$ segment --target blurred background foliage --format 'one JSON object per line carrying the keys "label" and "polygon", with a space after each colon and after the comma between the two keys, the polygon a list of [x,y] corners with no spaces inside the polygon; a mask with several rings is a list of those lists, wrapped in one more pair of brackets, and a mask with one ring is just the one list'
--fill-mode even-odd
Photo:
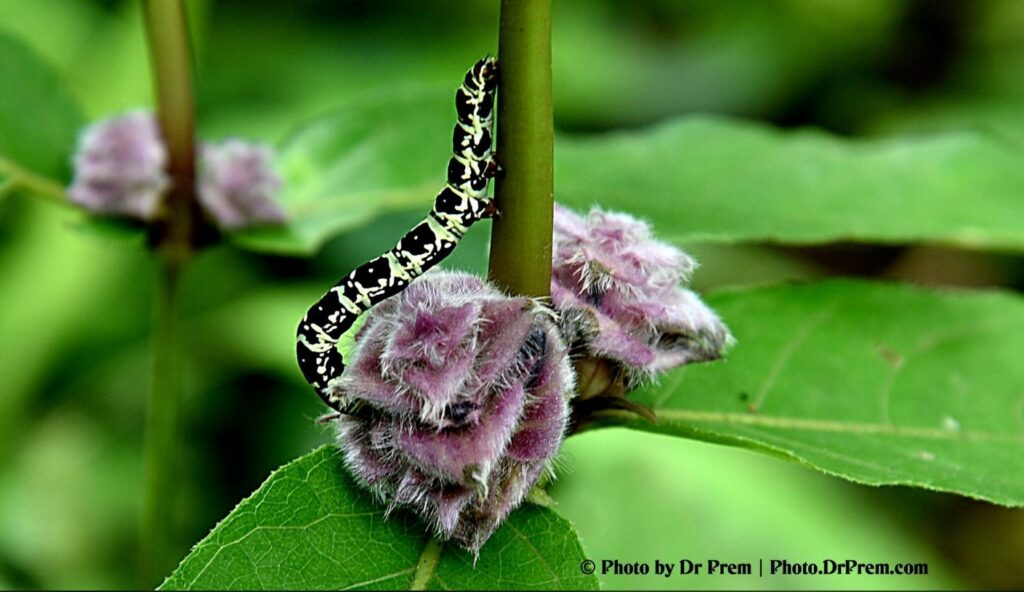
{"label": "blurred background foliage", "polygon": [[[559,0],[555,5],[553,40],[556,127],[584,134],[640,126],[675,115],[708,112],[753,118],[784,127],[812,126],[855,137],[981,128],[1017,144],[1024,140],[1024,4],[1016,0],[643,0]],[[141,481],[141,452],[153,264],[139,244],[76,228],[75,218],[59,208],[14,196],[0,201],[0,426],[0,587],[119,587],[131,585]],[[860,487],[749,452],[611,429],[579,436],[567,444],[562,478],[552,490],[560,511],[575,521],[589,555],[626,561],[681,558],[928,561],[932,575],[924,579],[859,578],[673,579],[603,578],[609,587],[964,587],[1024,587],[1024,513],[943,495],[893,488]],[[381,236],[398,236],[419,213],[391,214],[334,239],[313,259],[253,255],[223,245],[200,256],[187,279],[186,473],[178,480],[182,554],[276,467],[331,437],[312,422],[323,411],[293,365],[292,331],[305,306],[343,271],[379,252]],[[209,140],[234,135],[277,142],[296,126],[361,94],[418,83],[447,83],[482,53],[496,50],[497,2],[454,0],[328,1],[196,0],[188,2],[193,25],[201,134]],[[0,0],[0,29],[35,48],[63,75],[90,120],[153,102],[138,1],[125,0]],[[694,282],[700,290],[789,279],[850,275],[901,279],[933,285],[996,286],[1019,291],[1024,269],[1019,258],[925,246],[832,245],[812,248],[689,245],[703,265]],[[477,227],[449,265],[482,271],[487,230]]]}

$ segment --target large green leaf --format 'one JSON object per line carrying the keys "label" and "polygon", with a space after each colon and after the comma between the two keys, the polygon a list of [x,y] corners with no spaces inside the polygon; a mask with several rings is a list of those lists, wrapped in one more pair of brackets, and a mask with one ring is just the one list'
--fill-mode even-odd
{"label": "large green leaf", "polygon": [[[283,178],[284,186],[280,199],[289,216],[288,225],[236,233],[235,238],[242,246],[275,252],[310,253],[333,235],[365,223],[381,213],[399,209],[421,208],[425,214],[433,204],[434,195],[444,186],[451,147],[451,134],[455,119],[454,88],[419,90],[370,94],[354,100],[333,114],[302,127],[281,146],[275,163]],[[397,236],[382,239],[382,250],[391,247]]]}
{"label": "large green leaf", "polygon": [[596,578],[579,573],[584,555],[572,526],[551,510],[528,504],[514,512],[483,548],[476,565],[468,553],[447,545],[431,543],[421,523],[400,512],[385,520],[383,507],[353,483],[333,447],[322,447],[276,471],[251,497],[243,501],[188,555],[160,589],[350,589],[407,589],[414,586],[436,589],[595,589]]}
{"label": "large green leaf", "polygon": [[664,238],[676,240],[736,241],[774,241],[790,243],[812,243],[845,240],[891,243],[926,241],[973,247],[1024,250],[1024,153],[1010,144],[976,132],[870,140],[849,140],[810,130],[783,133],[758,124],[711,118],[683,118],[642,131],[563,139],[556,146],[556,199],[571,205],[587,206],[593,203],[638,214],[656,221]]}
{"label": "large green leaf", "polygon": [[[903,495],[867,496],[857,486],[801,467],[740,449],[618,428],[592,431],[569,439],[562,448],[567,471],[550,489],[559,512],[574,522],[591,558],[650,562],[709,558],[754,564],[751,575],[694,574],[665,576],[598,573],[602,589],[792,590],[957,589],[966,587],[949,564],[921,536],[920,532],[891,519],[901,504],[912,498],[922,513],[941,496]],[[928,563],[928,575],[916,576],[769,574],[769,559],[783,557],[794,562],[820,562],[825,558],[855,558],[864,562]],[[758,574],[762,558],[765,572]]]}
{"label": "large green leaf", "polygon": [[815,284],[735,291],[709,298],[711,303],[730,325],[739,341],[725,362],[684,368],[666,375],[659,383],[635,393],[635,399],[656,409],[658,424],[613,414],[608,420],[641,429],[754,448],[804,463],[830,474],[873,485],[907,485],[955,493],[1007,505],[1024,506],[1024,336],[1024,300],[1002,293],[939,292],[906,286],[847,281],[830,281]]}
{"label": "large green leaf", "polygon": [[[970,131],[874,140],[850,140],[815,131],[781,132],[751,122],[689,116],[639,131],[560,138],[556,148],[556,199],[568,205],[585,208],[593,204],[628,211],[656,221],[664,237],[676,241],[820,243],[847,240],[890,243],[928,242],[1007,250],[1024,250],[1024,168],[1019,166],[1024,154],[1013,145],[984,134]],[[436,191],[442,186],[454,113],[449,90],[419,90],[363,96],[331,115],[304,126],[283,145],[277,162],[287,184],[281,200],[292,218],[289,226],[237,234],[242,246],[279,252],[310,253],[332,236],[390,210],[418,208],[426,212]]]}

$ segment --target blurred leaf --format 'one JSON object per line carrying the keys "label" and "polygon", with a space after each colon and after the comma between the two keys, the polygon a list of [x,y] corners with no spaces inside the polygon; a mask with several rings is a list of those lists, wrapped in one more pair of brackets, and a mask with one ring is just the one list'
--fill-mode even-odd
{"label": "blurred leaf", "polygon": [[711,2],[669,2],[572,2],[554,4],[553,45],[556,120],[559,124],[588,129],[633,126],[689,112],[707,112],[778,118],[804,99],[805,93],[816,94],[829,76],[846,76],[871,66],[892,42],[903,6],[898,3],[881,0],[850,2],[842,0],[788,0],[752,3],[741,0],[715,0]]}
{"label": "blurred leaf", "polygon": [[239,504],[184,560],[160,588],[319,589],[365,588],[384,589],[409,588],[414,580],[433,588],[512,589],[596,588],[596,578],[581,575],[578,567],[584,556],[571,524],[550,510],[527,504],[512,515],[483,548],[476,566],[468,552],[442,545],[439,557],[430,555],[436,551],[422,525],[401,511],[385,520],[383,507],[355,485],[340,461],[336,448],[324,446],[276,471],[252,496]]}
{"label": "blurred leaf", "polygon": [[[15,38],[0,33],[0,132],[0,161],[6,161],[29,173],[59,180],[66,180],[69,174],[70,158],[82,119],[78,107],[67,92],[63,81],[33,50]],[[13,174],[6,166],[7,171],[0,169],[0,176]]]}
{"label": "blurred leaf", "polygon": [[1024,506],[1024,369],[1019,360],[1024,347],[1024,300],[1002,293],[944,293],[903,286],[847,281],[831,281],[814,284],[728,292],[708,299],[734,331],[739,342],[725,362],[679,369],[634,395],[636,400],[657,410],[658,425],[631,419],[624,420],[630,427],[747,447],[775,454],[854,481],[874,485],[907,485],[960,494],[1005,505]]}
{"label": "blurred leaf", "polygon": [[15,454],[7,456],[0,472],[0,503],[4,516],[4,524],[0,531],[0,556],[5,564],[14,565],[30,577],[34,587],[53,589],[85,588],[106,589],[130,586],[132,573],[110,567],[124,564],[124,551],[134,545],[138,527],[139,497],[135,491],[142,475],[141,459],[137,453],[137,439],[122,437],[112,426],[97,423],[85,414],[66,408],[34,418],[33,431],[26,435]]}
{"label": "blurred leaf", "polygon": [[[288,253],[311,253],[334,234],[366,223],[382,213],[397,209],[422,208],[424,215],[433,204],[433,196],[444,186],[447,162],[450,155],[451,130],[455,120],[454,87],[450,90],[422,90],[372,94],[350,103],[338,112],[303,127],[280,147],[276,163],[285,185],[279,200],[291,218],[286,226],[251,230],[233,235],[241,246],[264,251]],[[391,247],[397,236],[382,241],[382,250]]]}
{"label": "blurred leaf", "polygon": [[237,298],[216,310],[198,318],[190,326],[190,333],[197,335],[196,340],[207,345],[208,352],[204,358],[226,364],[234,364],[244,368],[276,371],[297,380],[297,384],[306,384],[299,375],[295,359],[294,334],[298,321],[307,309],[326,288],[321,285],[304,284],[284,286],[265,286],[243,293]]}
{"label": "blurred leaf", "polygon": [[142,13],[142,4],[137,2],[121,2],[119,6],[108,14],[91,33],[87,47],[74,65],[74,72],[81,72],[74,77],[75,88],[82,100],[84,109],[91,119],[103,118],[126,111],[143,108],[151,109],[154,103],[152,78]]}
{"label": "blurred leaf", "polygon": [[[378,5],[366,13],[348,4],[335,4],[329,9],[312,9],[315,14],[310,16],[310,7],[280,10],[266,4],[254,11],[249,5],[215,2],[214,16],[207,41],[207,50],[197,66],[201,135],[205,138],[242,135],[274,142],[301,120],[336,110],[339,106],[369,93],[393,91],[396,85],[434,84],[453,93],[464,70],[485,53],[495,51],[495,28],[485,23],[497,23],[497,4],[433,0],[429,10],[412,10],[399,4]],[[274,10],[274,17],[268,18],[268,10]],[[445,122],[455,116],[446,114]]]}
{"label": "blurred leaf", "polygon": [[595,203],[648,217],[660,226],[663,237],[674,240],[737,241],[763,240],[790,243],[812,243],[845,240],[890,243],[926,241],[973,247],[1024,250],[1024,169],[1019,165],[1024,154],[1009,144],[977,133],[954,133],[931,137],[852,141],[811,130],[784,133],[756,124],[710,118],[687,118],[668,122],[645,131],[578,138],[563,138],[556,148],[556,197],[564,203],[581,207]]}
{"label": "blurred leaf", "polygon": [[1021,36],[1024,31],[1024,5],[1013,0],[991,0],[984,3],[968,3],[976,12],[972,24],[963,27],[964,45],[949,82],[948,87],[959,93],[968,92],[978,97],[991,98],[999,96],[1019,100],[1024,92],[1024,85],[1019,74],[1024,63],[1024,44]]}
{"label": "blurred leaf", "polygon": [[[1018,164],[1024,153],[994,138],[970,131],[923,137],[850,141],[815,131],[781,132],[748,122],[686,117],[638,132],[561,138],[556,149],[556,197],[565,204],[583,208],[595,203],[645,216],[660,225],[664,236],[673,241],[818,243],[845,240],[890,243],[928,242],[1008,250],[1024,250],[1024,171]],[[430,207],[433,194],[442,186],[453,114],[449,91],[413,91],[366,96],[333,115],[306,125],[283,146],[277,162],[287,186],[281,198],[293,221],[286,227],[237,233],[236,238],[244,247],[273,252],[310,253],[335,234],[366,223],[378,215],[395,210]]]}
{"label": "blurred leaf", "polygon": [[71,72],[76,60],[95,38],[94,30],[102,17],[102,7],[97,3],[74,0],[35,0],[29,3],[18,0],[0,0],[0,14],[4,15],[0,31],[17,37],[30,46],[59,71],[68,72],[73,77],[77,77],[78,72]]}
{"label": "blurred leaf", "polygon": [[[0,0],[0,13],[5,14],[0,29],[18,36],[42,55],[58,70],[79,101],[88,120],[97,119],[124,111],[148,107],[153,103],[151,74],[140,2],[83,2],[79,0],[35,0],[29,3],[18,0]],[[204,52],[205,0],[187,0],[187,11],[192,27],[194,51],[200,61]]]}
{"label": "blurred leaf", "polygon": [[[26,208],[17,218],[18,233],[6,250],[0,250],[0,321],[3,337],[0,341],[0,374],[3,378],[3,394],[0,398],[0,455],[20,439],[23,430],[34,425],[32,410],[39,411],[38,402],[54,397],[54,391],[46,388],[48,379],[65,385],[74,379],[68,373],[97,363],[107,339],[116,343],[130,340],[132,333],[144,334],[138,322],[148,318],[146,276],[149,264],[144,254],[137,249],[125,249],[110,241],[100,241],[81,233],[67,231],[68,223],[80,220],[79,213],[26,199],[20,201]],[[74,362],[70,367],[61,363],[62,355],[71,355]],[[93,393],[75,393],[84,397]]]}

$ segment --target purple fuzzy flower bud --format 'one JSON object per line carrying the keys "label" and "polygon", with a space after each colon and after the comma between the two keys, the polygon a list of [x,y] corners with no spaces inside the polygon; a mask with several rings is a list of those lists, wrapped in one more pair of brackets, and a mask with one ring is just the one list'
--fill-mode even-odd
{"label": "purple fuzzy flower bud", "polygon": [[283,223],[287,216],[274,200],[282,185],[280,178],[272,171],[271,162],[273,153],[271,147],[230,139],[218,144],[201,146],[201,174],[198,194],[201,205],[218,226],[227,229],[236,229],[254,225]]}
{"label": "purple fuzzy flower bud", "polygon": [[390,507],[409,507],[418,514],[442,537],[454,539],[475,554],[514,507],[518,506],[541,475],[551,471],[551,462],[564,436],[569,413],[567,404],[574,387],[574,374],[550,313],[530,298],[506,296],[477,277],[463,273],[430,272],[410,285],[404,292],[373,307],[357,334],[352,359],[337,387],[350,412],[339,419],[340,440],[347,464],[359,480]]}
{"label": "purple fuzzy flower bud", "polygon": [[171,184],[165,170],[168,156],[155,119],[150,113],[138,111],[100,121],[88,127],[80,137],[77,151],[74,157],[75,177],[67,193],[71,201],[93,212],[149,220],[156,216],[162,196]]}
{"label": "purple fuzzy flower bud", "polygon": [[610,359],[620,364],[633,385],[660,371],[692,362],[718,359],[733,341],[728,329],[694,292],[682,287],[696,266],[695,261],[679,249],[654,239],[647,224],[625,214],[592,210],[585,218],[556,204],[554,225],[552,295],[553,305],[562,315],[565,338],[572,346],[582,348],[594,357]]}

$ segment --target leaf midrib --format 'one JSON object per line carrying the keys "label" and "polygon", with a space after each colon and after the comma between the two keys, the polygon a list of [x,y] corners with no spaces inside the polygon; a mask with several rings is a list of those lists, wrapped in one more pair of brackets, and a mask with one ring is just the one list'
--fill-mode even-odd
{"label": "leaf midrib", "polygon": [[425,546],[415,567],[414,575],[409,587],[410,590],[425,590],[430,581],[434,577],[439,560],[443,550],[443,542],[439,541],[436,537],[430,536]]}
{"label": "leaf midrib", "polygon": [[[842,421],[767,415],[656,408],[655,412],[660,424],[664,425],[663,420],[667,420],[669,424],[693,422],[714,423],[733,425],[739,424],[788,430],[795,430],[872,435],[882,435],[939,440],[991,441],[1013,443],[1024,445],[1024,434],[1016,434],[1003,432],[990,432],[975,430],[955,430],[876,423]],[[616,415],[620,419],[634,419],[631,414],[616,411],[608,413],[609,419]]]}

